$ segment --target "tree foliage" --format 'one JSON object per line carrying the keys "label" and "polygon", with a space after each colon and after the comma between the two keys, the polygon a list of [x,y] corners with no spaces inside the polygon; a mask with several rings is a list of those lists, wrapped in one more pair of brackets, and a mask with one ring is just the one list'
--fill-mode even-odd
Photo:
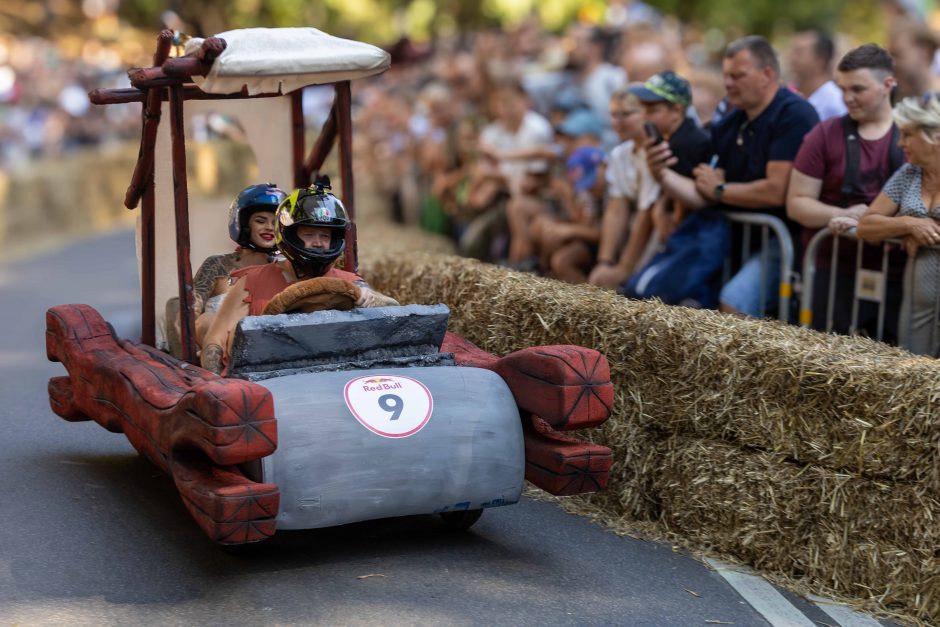
{"label": "tree foliage", "polygon": [[[144,28],[162,28],[161,15],[168,9],[175,11],[189,26],[193,35],[209,35],[231,28],[254,26],[285,26],[310,25],[335,34],[373,41],[390,41],[403,34],[422,39],[448,29],[471,30],[512,21],[522,12],[532,10],[561,22],[603,2],[591,0],[317,0],[202,0],[197,3],[180,0],[123,0],[120,5],[121,16]],[[786,0],[748,0],[646,0],[652,5],[684,22],[704,28],[718,28],[730,34],[755,33],[771,37],[796,29],[816,27],[852,33],[864,38],[877,29],[877,3],[851,3],[846,0]],[[562,27],[562,22],[549,26]]]}

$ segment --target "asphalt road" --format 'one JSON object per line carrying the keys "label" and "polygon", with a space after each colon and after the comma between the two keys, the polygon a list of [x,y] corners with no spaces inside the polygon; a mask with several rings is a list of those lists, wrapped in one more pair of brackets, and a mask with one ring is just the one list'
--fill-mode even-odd
{"label": "asphalt road", "polygon": [[[122,435],[110,433],[93,423],[67,423],[50,412],[46,388],[48,377],[64,374],[63,366],[45,361],[44,310],[61,303],[89,303],[120,331],[133,331],[138,295],[132,233],[124,231],[0,265],[0,440],[0,624],[179,624],[480,625],[702,625],[706,624],[767,625],[767,621],[712,569],[670,547],[622,537],[544,502],[526,500],[515,506],[492,509],[468,533],[448,533],[430,516],[374,522],[309,532],[286,532],[246,553],[229,554],[207,541],[179,500],[171,481],[137,454]],[[825,622],[812,605],[804,604],[807,616]]]}

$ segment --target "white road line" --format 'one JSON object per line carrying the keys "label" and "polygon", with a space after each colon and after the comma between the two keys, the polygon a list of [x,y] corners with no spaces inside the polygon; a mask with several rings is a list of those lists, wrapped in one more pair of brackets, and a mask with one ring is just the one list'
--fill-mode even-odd
{"label": "white road line", "polygon": [[797,608],[792,604],[768,582],[760,577],[749,573],[744,569],[716,560],[706,558],[705,562],[710,566],[736,590],[744,599],[774,627],[818,627],[814,622],[810,620]]}
{"label": "white road line", "polygon": [[882,627],[882,624],[877,620],[869,616],[856,611],[849,606],[837,602],[813,595],[807,597],[818,607],[831,617],[842,627]]}

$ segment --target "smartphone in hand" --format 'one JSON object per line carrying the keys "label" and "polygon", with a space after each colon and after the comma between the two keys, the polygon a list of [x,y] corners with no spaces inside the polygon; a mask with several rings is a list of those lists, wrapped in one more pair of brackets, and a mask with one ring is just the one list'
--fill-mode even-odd
{"label": "smartphone in hand", "polygon": [[645,131],[648,137],[652,139],[654,145],[662,142],[663,138],[661,134],[655,124],[649,121],[644,123]]}

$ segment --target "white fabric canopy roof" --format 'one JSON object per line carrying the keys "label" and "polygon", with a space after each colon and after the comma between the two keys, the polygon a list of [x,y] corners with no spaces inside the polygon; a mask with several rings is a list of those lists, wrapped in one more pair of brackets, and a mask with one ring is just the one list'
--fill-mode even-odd
{"label": "white fabric canopy roof", "polygon": [[[193,76],[194,82],[206,93],[224,94],[239,93],[246,85],[250,96],[261,93],[289,93],[304,86],[357,79],[381,73],[390,66],[389,53],[373,45],[332,36],[314,28],[296,27],[292,28],[255,28],[226,31],[215,36],[225,40],[228,46],[217,59],[206,77]],[[194,53],[203,43],[203,38],[194,38],[186,43],[186,54]]]}

